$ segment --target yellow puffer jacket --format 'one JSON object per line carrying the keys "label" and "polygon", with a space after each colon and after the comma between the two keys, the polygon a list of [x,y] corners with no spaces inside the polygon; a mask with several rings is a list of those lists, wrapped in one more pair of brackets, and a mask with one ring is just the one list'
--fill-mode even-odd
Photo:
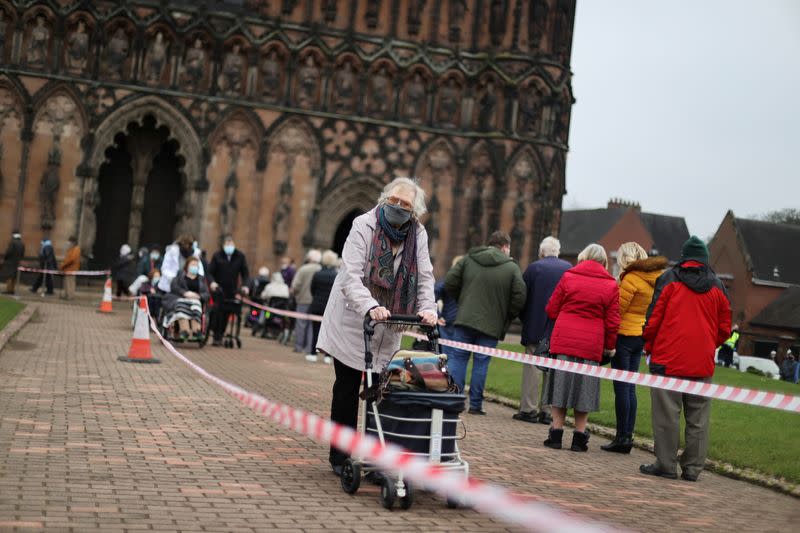
{"label": "yellow puffer jacket", "polygon": [[619,302],[621,321],[618,335],[641,336],[642,334],[648,308],[652,299],[657,278],[661,275],[668,264],[666,257],[658,256],[637,261],[629,265],[620,277],[619,296]]}

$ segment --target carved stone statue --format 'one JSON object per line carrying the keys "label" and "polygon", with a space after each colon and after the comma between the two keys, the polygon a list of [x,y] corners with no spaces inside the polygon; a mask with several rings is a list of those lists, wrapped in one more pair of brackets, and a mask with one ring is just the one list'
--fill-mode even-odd
{"label": "carved stone statue", "polygon": [[236,200],[236,192],[238,188],[238,178],[236,172],[236,168],[238,157],[234,157],[231,161],[231,165],[228,176],[225,181],[224,198],[220,211],[222,234],[231,234],[235,231],[236,217],[238,209],[238,204]]}
{"label": "carved stone statue", "polygon": [[44,65],[47,59],[47,55],[50,36],[50,32],[46,25],[46,18],[42,15],[36,16],[36,24],[31,32],[26,58],[27,63],[31,65]]}
{"label": "carved stone statue", "polygon": [[438,119],[441,123],[454,126],[460,102],[460,92],[453,78],[449,78],[443,88],[441,89],[438,114]]}
{"label": "carved stone statue", "polygon": [[408,5],[408,13],[407,22],[409,34],[416,35],[419,31],[422,13],[424,10],[427,0],[409,0]]}
{"label": "carved stone statue", "polygon": [[56,217],[55,210],[60,183],[59,171],[60,163],[60,152],[56,149],[52,149],[50,155],[48,165],[41,179],[40,183],[39,196],[41,212],[41,219],[40,224],[42,229],[51,229],[54,225]]}
{"label": "carved stone statue", "polygon": [[293,190],[291,174],[293,165],[287,161],[287,170],[286,175],[280,187],[280,196],[273,217],[273,252],[277,255],[283,255],[287,250],[291,210],[291,198]]}
{"label": "carved stone statue", "polygon": [[519,101],[518,132],[525,134],[536,134],[540,128],[540,120],[542,112],[542,104],[541,93],[537,90],[535,86],[531,85],[523,89],[520,93]]}
{"label": "carved stone statue", "polygon": [[309,55],[306,59],[304,66],[299,69],[298,74],[298,104],[303,107],[313,107],[317,104],[318,98],[318,91],[320,80],[320,74],[319,69],[316,65],[313,55]]}
{"label": "carved stone statue", "polygon": [[417,121],[424,120],[425,116],[426,91],[424,81],[420,73],[416,72],[413,78],[410,82],[407,89],[404,110],[405,116],[413,121]]}
{"label": "carved stone statue", "polygon": [[326,23],[335,21],[336,17],[337,5],[337,0],[323,0],[323,5],[322,7]]}
{"label": "carved stone statue", "polygon": [[464,19],[465,14],[467,10],[466,0],[449,0],[448,8],[449,40],[452,42],[458,42],[460,39],[460,29]]}
{"label": "carved stone statue", "polygon": [[146,72],[145,75],[147,81],[156,83],[160,81],[163,73],[164,67],[167,61],[167,44],[165,43],[163,33],[159,31],[156,35],[147,52]]}
{"label": "carved stone statue", "polygon": [[375,28],[377,25],[380,8],[380,4],[379,0],[367,0],[367,4],[366,9],[365,18],[368,28]]}
{"label": "carved stone statue", "polygon": [[0,60],[4,59],[5,46],[7,35],[7,30],[8,24],[5,19],[5,12],[0,8]]}
{"label": "carved stone statue", "polygon": [[184,65],[185,81],[189,86],[190,90],[198,90],[205,77],[207,60],[206,53],[203,47],[203,43],[200,38],[196,38],[192,47],[186,51]]}
{"label": "carved stone statue", "polygon": [[385,115],[389,110],[389,101],[390,83],[385,66],[383,66],[370,78],[371,92],[371,99],[368,110],[371,113],[381,116]]}
{"label": "carved stone statue", "polygon": [[529,44],[531,48],[538,49],[540,45],[541,40],[545,33],[549,11],[549,8],[546,0],[533,0],[530,5],[529,18]]}
{"label": "carved stone statue", "polygon": [[349,62],[345,62],[341,69],[336,73],[335,80],[335,85],[336,97],[335,106],[337,111],[349,111],[353,109],[355,101],[355,74],[352,66]]}
{"label": "carved stone statue", "polygon": [[86,31],[85,21],[79,20],[76,29],[68,39],[66,59],[67,68],[72,72],[81,73],[85,70],[87,63],[89,51],[89,37]]}
{"label": "carved stone statue", "polygon": [[107,48],[105,62],[105,73],[110,76],[117,78],[123,77],[124,68],[129,52],[129,40],[124,28],[118,27],[109,42]]}
{"label": "carved stone statue", "polygon": [[282,92],[281,89],[281,64],[278,60],[277,52],[273,49],[269,53],[261,65],[261,70],[263,78],[262,89],[262,94],[268,102],[275,102],[279,100]]}
{"label": "carved stone statue", "polygon": [[505,31],[505,26],[506,22],[504,0],[492,0],[490,7],[490,19],[489,26],[491,41],[494,46],[499,46],[502,42]]}
{"label": "carved stone statue", "polygon": [[494,129],[498,98],[495,91],[494,81],[489,80],[486,84],[484,91],[479,101],[478,128],[482,131],[489,131]]}
{"label": "carved stone statue", "polygon": [[218,83],[221,90],[224,94],[231,95],[241,94],[242,90],[242,72],[244,64],[244,60],[240,52],[241,48],[240,44],[236,43],[233,46],[232,50],[225,55],[222,66],[221,72],[218,78]]}
{"label": "carved stone statue", "polygon": [[82,214],[81,234],[79,239],[83,246],[85,244],[85,249],[92,250],[95,241],[97,225],[96,214],[95,208],[100,204],[98,192],[99,179],[93,178],[87,178],[84,183]]}

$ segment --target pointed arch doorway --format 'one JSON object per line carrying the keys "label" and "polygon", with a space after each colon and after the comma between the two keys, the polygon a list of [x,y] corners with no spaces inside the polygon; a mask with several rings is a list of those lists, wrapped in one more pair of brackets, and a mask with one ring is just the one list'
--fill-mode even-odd
{"label": "pointed arch doorway", "polygon": [[350,231],[354,220],[364,212],[359,209],[354,209],[345,215],[345,216],[339,223],[336,228],[331,246],[331,249],[341,257],[345,242]]}
{"label": "pointed arch doorway", "polygon": [[358,176],[341,179],[330,185],[320,194],[321,202],[313,224],[311,226],[313,232],[311,241],[314,247],[325,249],[329,247],[340,255],[355,218],[375,207],[384,184],[367,176]]}

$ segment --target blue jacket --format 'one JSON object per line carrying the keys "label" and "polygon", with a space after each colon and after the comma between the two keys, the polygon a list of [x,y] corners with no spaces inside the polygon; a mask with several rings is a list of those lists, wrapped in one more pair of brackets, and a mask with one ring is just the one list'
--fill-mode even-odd
{"label": "blue jacket", "polygon": [[554,257],[546,257],[530,264],[524,272],[523,277],[527,290],[526,304],[520,316],[523,325],[521,339],[523,345],[537,344],[546,334],[547,315],[545,308],[556,286],[564,273],[573,266],[568,262]]}
{"label": "blue jacket", "polygon": [[447,326],[452,326],[455,322],[458,310],[458,302],[447,294],[444,287],[445,281],[443,279],[435,283],[434,288],[435,300],[443,300],[443,307],[440,315],[445,321]]}

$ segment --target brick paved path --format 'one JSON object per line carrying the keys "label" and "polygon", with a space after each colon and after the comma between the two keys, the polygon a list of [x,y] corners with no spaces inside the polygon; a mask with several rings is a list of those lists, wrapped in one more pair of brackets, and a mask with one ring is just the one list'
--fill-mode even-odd
{"label": "brick paved path", "polygon": [[[420,494],[412,510],[387,512],[378,503],[377,488],[366,484],[355,497],[344,494],[327,466],[327,449],[266,422],[193,373],[159,346],[153,348],[162,365],[136,365],[117,362],[116,357],[127,352],[130,340],[130,316],[121,304],[114,315],[98,315],[92,308],[49,302],[42,304],[39,315],[0,354],[0,530],[151,530],[216,531],[285,530],[432,531],[503,531],[507,526],[470,510],[447,510],[440,498]],[[468,434],[462,448],[476,477],[505,485],[522,496],[548,501],[593,518],[639,530],[732,530],[787,531],[800,522],[798,499],[705,472],[697,484],[639,476],[637,466],[652,457],[637,450],[627,457],[599,452],[600,439],[593,437],[589,454],[544,449],[545,426],[512,422],[510,409],[489,404],[489,417],[466,417]],[[243,350],[185,348],[184,353],[209,370],[254,392],[326,415],[333,368],[322,364],[313,365],[275,343],[245,336]]]}

